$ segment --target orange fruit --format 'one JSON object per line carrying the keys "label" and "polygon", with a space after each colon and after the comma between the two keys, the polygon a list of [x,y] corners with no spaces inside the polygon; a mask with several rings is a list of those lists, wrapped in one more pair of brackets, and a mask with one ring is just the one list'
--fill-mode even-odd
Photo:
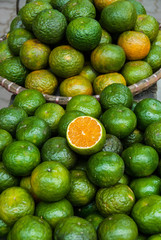
{"label": "orange fruit", "polygon": [[101,106],[99,102],[95,97],[88,95],[77,95],[79,96],[75,96],[67,103],[66,110],[67,112],[75,110],[83,112],[84,114],[95,118],[99,118],[102,112]]}
{"label": "orange fruit", "polygon": [[112,37],[111,36],[106,30],[102,29],[102,34],[101,39],[99,44],[105,43],[109,44],[107,43],[112,43]]}
{"label": "orange fruit", "polygon": [[136,21],[137,16],[135,8],[133,4],[128,1],[124,0],[120,1],[116,1],[109,5],[104,8],[103,9],[101,13],[100,22],[101,26],[110,33],[119,33],[133,29]]}
{"label": "orange fruit", "polygon": [[131,217],[128,216],[124,214],[115,214],[113,215],[108,217],[100,223],[100,226],[98,230],[98,235],[100,240],[105,240],[110,239],[117,240],[115,239],[128,240],[138,240],[141,238],[137,238],[138,234],[138,229],[136,224]]}
{"label": "orange fruit", "polygon": [[100,11],[107,6],[114,2],[118,1],[120,0],[94,0],[94,4],[96,8]]}
{"label": "orange fruit", "polygon": [[8,188],[1,193],[0,198],[0,217],[3,221],[9,225],[13,225],[17,220],[26,215],[33,215],[34,213],[35,208],[35,204],[33,199],[28,191],[20,187],[16,186]]}
{"label": "orange fruit", "polygon": [[148,54],[150,50],[150,46],[151,46],[149,38],[143,33],[142,32],[130,31],[126,31],[121,34],[118,39],[118,45],[122,47],[124,49],[126,56],[127,59],[130,60],[140,60],[146,57]]}
{"label": "orange fruit", "polygon": [[89,155],[97,152],[101,150],[106,140],[106,133],[105,129],[101,123],[96,119],[92,117],[88,116],[81,116],[76,118],[68,125],[68,126],[66,135],[69,146],[76,152],[82,155]]}
{"label": "orange fruit", "polygon": [[139,81],[149,77],[153,74],[153,72],[152,68],[149,63],[142,60],[137,60],[139,61],[130,61],[125,64],[122,69],[121,73],[124,77],[126,81],[127,85],[131,85],[136,83],[139,82]]}
{"label": "orange fruit", "polygon": [[59,89],[60,91],[60,95],[62,96],[69,97],[73,97],[79,95],[85,94],[86,95],[92,95],[93,91],[92,85],[89,80],[80,75],[78,75],[68,78],[61,82]]}
{"label": "orange fruit", "polygon": [[50,94],[50,95],[54,93],[58,85],[58,83],[57,79],[50,71],[43,69],[41,70],[33,71],[27,75],[25,82],[25,87],[28,89],[35,89],[39,91],[44,94]]}
{"label": "orange fruit", "polygon": [[50,52],[50,48],[46,45],[42,43],[36,39],[30,39],[32,40],[27,40],[22,46],[20,50],[20,58],[24,66],[25,65],[28,69],[33,70],[37,70],[42,69],[46,67],[47,67],[48,63],[49,56]]}
{"label": "orange fruit", "polygon": [[118,73],[110,73],[106,74],[100,75],[96,77],[93,83],[93,86],[95,94],[101,94],[101,93],[104,89],[106,87],[109,85],[110,85],[114,83],[120,83],[124,85],[126,85],[126,83],[125,79],[122,74]]}
{"label": "orange fruit", "polygon": [[91,63],[94,69],[99,72],[102,73],[116,72],[120,70],[123,65],[124,65],[126,57],[125,58],[125,53],[122,47],[119,46],[114,44],[109,44],[103,43],[105,44],[101,44],[92,51],[91,56]]}
{"label": "orange fruit", "polygon": [[141,32],[145,34],[149,37],[150,41],[153,42],[157,36],[159,31],[159,24],[157,20],[152,16],[145,14],[140,14],[142,15],[138,15],[137,18],[134,29],[136,31]]}
{"label": "orange fruit", "polygon": [[99,23],[96,19],[94,19],[87,17],[80,17],[73,20],[68,24],[66,32],[66,36],[68,41],[70,45],[77,49],[81,51],[89,51],[93,49],[99,44],[101,37],[102,33],[102,29]]}
{"label": "orange fruit", "polygon": [[68,45],[62,45],[53,49],[49,57],[49,63],[51,70],[55,75],[63,78],[67,78],[71,77],[80,73],[83,67],[84,63],[84,58],[83,54],[72,47]]}
{"label": "orange fruit", "polygon": [[58,201],[64,198],[67,194],[69,192],[71,183],[70,174],[67,168],[62,164],[58,162],[54,161],[46,161],[41,163],[33,170],[33,171],[31,175],[31,184],[33,191],[40,200],[48,202],[53,202]]}
{"label": "orange fruit", "polygon": [[98,74],[90,64],[86,64],[88,65],[85,65],[79,75],[83,76],[84,77],[90,81],[92,84],[94,80],[98,75]]}

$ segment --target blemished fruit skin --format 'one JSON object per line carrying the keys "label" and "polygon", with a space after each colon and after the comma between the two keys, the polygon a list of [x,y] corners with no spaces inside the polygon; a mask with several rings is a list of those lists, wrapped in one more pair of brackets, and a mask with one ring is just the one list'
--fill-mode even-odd
{"label": "blemished fruit skin", "polygon": [[13,54],[10,49],[8,45],[8,41],[6,38],[5,40],[0,42],[0,62],[4,61],[6,59],[13,57]]}

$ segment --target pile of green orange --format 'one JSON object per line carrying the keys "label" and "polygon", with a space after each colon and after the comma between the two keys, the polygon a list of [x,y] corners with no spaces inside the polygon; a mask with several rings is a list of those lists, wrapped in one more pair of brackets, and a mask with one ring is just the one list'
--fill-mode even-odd
{"label": "pile of green orange", "polygon": [[161,163],[160,159],[161,149],[161,101],[151,98],[147,98],[137,102],[133,102],[133,97],[128,87],[120,83],[113,83],[103,89],[100,95],[100,103],[94,96],[84,95],[73,96],[64,108],[60,104],[46,102],[42,93],[34,89],[27,89],[16,95],[11,106],[0,109],[0,236],[8,240],[67,240],[71,239],[78,240],[113,240],[161,239]]}
{"label": "pile of green orange", "polygon": [[83,94],[90,95],[100,94],[105,87],[113,83],[121,83],[125,85],[131,85],[136,83],[141,80],[149,77],[161,67],[161,33],[158,22],[152,15],[147,15],[144,7],[138,0],[32,0],[27,0],[25,5],[20,10],[17,17],[13,19],[10,25],[10,29],[6,40],[0,43],[0,76],[12,81],[29,89],[36,89],[45,94],[54,94],[69,97]]}

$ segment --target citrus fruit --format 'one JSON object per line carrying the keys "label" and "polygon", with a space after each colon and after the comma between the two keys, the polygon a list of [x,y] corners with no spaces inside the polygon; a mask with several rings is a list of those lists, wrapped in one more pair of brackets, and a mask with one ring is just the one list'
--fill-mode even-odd
{"label": "citrus fruit", "polygon": [[133,100],[133,96],[129,88],[124,85],[121,83],[113,83],[104,88],[100,95],[100,102],[102,107],[106,110],[110,108],[119,104],[121,104],[126,107],[129,108],[131,108]]}
{"label": "citrus fruit", "polygon": [[152,68],[153,72],[155,72],[161,68],[161,46],[155,45],[153,46],[152,46],[149,52],[149,53],[144,60],[145,61],[149,63],[149,64]]}
{"label": "citrus fruit", "polygon": [[82,218],[75,216],[70,216],[72,217],[67,217],[58,222],[58,223],[55,228],[54,234],[54,238],[56,239],[60,239],[64,240],[68,238],[69,239],[75,239],[84,240],[82,239],[91,240],[95,240],[97,239],[96,232],[92,224],[86,220]]}
{"label": "citrus fruit", "polygon": [[100,240],[114,239],[117,240],[133,240],[137,239],[138,233],[138,229],[136,224],[131,217],[128,216],[124,214],[115,214],[111,216],[109,216],[101,222],[98,231],[98,236]]}
{"label": "citrus fruit", "polygon": [[21,58],[13,56],[15,57],[11,57],[7,59],[6,59],[0,63],[0,76],[19,85],[23,86],[25,81],[26,75],[27,77],[28,72],[27,68],[22,64],[20,59]]}
{"label": "citrus fruit", "polygon": [[52,7],[49,3],[44,1],[45,2],[41,1],[34,1],[32,2],[31,2],[27,4],[21,8],[20,15],[22,22],[25,26],[26,29],[31,30],[32,30],[32,23],[34,19],[37,15],[37,14],[46,9],[52,9]]}
{"label": "citrus fruit", "polygon": [[140,232],[144,234],[153,234],[160,233],[161,229],[161,223],[160,225],[161,219],[161,196],[156,195],[152,195],[150,196],[144,197],[138,200],[135,204],[133,208],[131,213],[132,217],[136,223]]}
{"label": "citrus fruit", "polygon": [[149,239],[146,240],[160,240],[161,238],[161,234],[157,234],[153,235],[147,238]]}
{"label": "citrus fruit", "polygon": [[2,156],[2,160],[4,165],[9,172],[10,173],[15,176],[25,176],[30,175],[32,171],[40,162],[40,153],[37,147],[33,144],[27,141],[14,141],[14,142],[8,145],[5,149]]}
{"label": "citrus fruit", "polygon": [[98,213],[95,201],[92,201],[92,202],[84,206],[80,207],[76,207],[74,208],[75,210],[75,215],[80,217],[85,218],[89,215],[94,213]]}
{"label": "citrus fruit", "polygon": [[128,108],[120,104],[112,107],[105,111],[102,116],[101,121],[103,124],[105,128],[107,133],[114,135],[119,138],[121,139],[128,136],[135,128],[137,123],[137,120],[135,114]]}
{"label": "citrus fruit", "polygon": [[79,75],[77,75],[66,79],[62,81],[59,88],[61,97],[62,96],[69,97],[73,97],[79,95],[92,95],[93,91],[92,85],[89,80]]}
{"label": "citrus fruit", "polygon": [[3,163],[4,162],[0,162],[0,193],[6,189],[10,187],[16,186],[20,183],[19,182],[18,178],[17,178],[8,172],[8,171],[5,167]]}
{"label": "citrus fruit", "polygon": [[62,199],[66,196],[70,189],[70,174],[66,167],[60,163],[55,161],[46,161],[44,162],[39,164],[33,171],[31,175],[31,184],[33,191],[39,199],[43,201],[50,202],[58,201]]}
{"label": "citrus fruit", "polygon": [[121,153],[123,149],[123,147],[121,141],[115,136],[110,134],[106,134],[106,141],[102,149],[103,152],[113,152],[118,154],[122,154]]}
{"label": "citrus fruit", "polygon": [[94,0],[94,4],[96,8],[100,11],[107,6],[114,2],[118,1],[120,0]]}
{"label": "citrus fruit", "polygon": [[77,95],[79,96],[74,96],[67,104],[66,108],[66,112],[72,111],[75,110],[83,112],[86,115],[97,118],[101,115],[101,111],[102,112],[100,103],[92,96],[86,95]]}
{"label": "citrus fruit", "polygon": [[139,102],[137,104],[134,110],[135,115],[136,113],[137,121],[137,125],[140,130],[145,130],[150,124],[159,120],[161,120],[161,102],[159,100],[151,98],[146,98],[144,99],[143,99]]}
{"label": "citrus fruit", "polygon": [[133,4],[136,10],[137,15],[144,14],[146,14],[146,10],[142,3],[136,0],[127,0]]}
{"label": "citrus fruit", "polygon": [[161,31],[160,29],[155,39],[152,43],[152,46],[155,46],[156,45],[161,47]]}
{"label": "citrus fruit", "polygon": [[101,38],[102,32],[101,26],[97,20],[87,17],[80,17],[78,18],[73,20],[68,24],[66,32],[66,36],[68,41],[70,45],[77,49],[81,51],[89,51],[95,48],[99,43]]}
{"label": "citrus fruit", "polygon": [[130,183],[130,187],[133,191],[135,195],[136,199],[141,199],[139,198],[145,197],[151,195],[160,195],[161,181],[161,180],[158,176],[154,175],[149,175],[151,176],[141,178],[133,179]]}
{"label": "citrus fruit", "polygon": [[62,13],[55,9],[47,9],[45,10],[40,12],[34,19],[32,25],[32,30],[37,39],[44,43],[49,44],[55,44],[59,42],[63,39],[67,25],[67,22],[65,17]]}
{"label": "citrus fruit", "polygon": [[130,179],[128,175],[124,174],[123,175],[118,182],[118,183],[122,184],[129,185]]}
{"label": "citrus fruit", "polygon": [[68,22],[69,22],[77,18],[82,17],[86,17],[95,18],[96,16],[96,10],[93,4],[88,0],[69,0],[64,6],[62,12],[65,16],[66,17]]}
{"label": "citrus fruit", "polygon": [[104,128],[102,124],[96,119],[92,117],[88,116],[81,116],[74,119],[74,120],[70,122],[67,128],[67,132],[66,134],[68,143],[71,149],[77,153],[81,154],[82,155],[90,155],[95,153],[101,150],[106,140],[106,133]]}
{"label": "citrus fruit", "polygon": [[104,89],[108,86],[114,83],[119,83],[123,85],[126,85],[126,82],[123,76],[119,73],[109,73],[101,75],[100,75],[95,78],[93,84],[94,92],[97,94],[101,94]]}
{"label": "citrus fruit", "polygon": [[4,150],[13,140],[12,135],[10,133],[3,129],[0,129],[0,158],[1,160],[1,155]]}
{"label": "citrus fruit", "polygon": [[14,17],[10,24],[10,32],[18,28],[25,28],[24,24],[22,22],[20,14],[19,14],[15,17]]}
{"label": "citrus fruit", "polygon": [[106,30],[102,29],[102,33],[100,43],[99,44],[105,43],[108,44],[108,43],[112,43],[112,37],[111,36]]}
{"label": "citrus fruit", "polygon": [[23,43],[30,39],[33,39],[34,37],[32,33],[23,28],[19,28],[14,30],[9,34],[8,41],[8,45],[11,50],[12,51],[14,55],[19,55],[21,46],[23,45]]}
{"label": "citrus fruit", "polygon": [[44,220],[48,222],[53,229],[55,228],[56,224],[64,218],[69,216],[73,216],[74,215],[74,211],[72,206],[70,202],[66,199],[62,199],[62,200],[55,202],[50,203],[42,202],[38,203],[35,210],[35,215],[40,217],[44,219]]}
{"label": "citrus fruit", "polygon": [[109,187],[116,184],[120,179],[122,176],[124,172],[124,164],[123,160],[118,154],[110,152],[102,152],[102,151],[92,155],[89,159],[87,163],[87,175],[91,182],[100,187]]}
{"label": "citrus fruit", "polygon": [[146,57],[148,54],[150,50],[150,41],[149,39],[144,33],[135,31],[126,31],[121,34],[118,39],[118,45],[122,47],[124,49],[126,56],[127,59],[130,60],[140,60]]}
{"label": "citrus fruit", "polygon": [[38,90],[32,89],[29,89],[25,90],[16,95],[13,102],[13,106],[15,107],[19,107],[23,109],[29,115],[33,115],[36,109],[41,105],[45,103],[46,103],[46,101],[43,95]]}
{"label": "citrus fruit", "polygon": [[32,215],[34,214],[35,204],[33,199],[29,193],[24,189],[20,187],[15,186],[13,187],[8,188],[1,193],[0,198],[0,217],[5,223],[9,225],[9,226],[14,224],[17,220],[26,215]]}
{"label": "citrus fruit", "polygon": [[110,44],[103,43],[105,44],[101,44],[94,49],[91,54],[91,63],[94,69],[99,72],[102,73],[116,72],[120,70],[124,64],[125,62],[125,53],[122,47],[119,46],[114,44]]}
{"label": "citrus fruit", "polygon": [[134,28],[135,31],[140,32],[141,32],[147,35],[151,42],[154,41],[158,33],[159,29],[159,24],[158,22],[153,16],[145,14],[140,14],[142,15],[138,15],[136,21]]}
{"label": "citrus fruit", "polygon": [[20,58],[24,66],[31,70],[37,70],[42,69],[48,66],[48,61],[50,53],[50,48],[46,45],[42,43],[36,39],[29,39],[31,40],[27,40],[22,46],[20,50]]}
{"label": "citrus fruit", "polygon": [[124,1],[116,1],[109,5],[104,8],[103,9],[101,13],[100,22],[102,27],[106,30],[111,33],[120,32],[118,33],[133,29],[134,26],[136,21],[136,17],[137,17],[135,8],[131,2],[122,0]]}
{"label": "citrus fruit", "polygon": [[146,240],[147,239],[146,236],[139,233],[139,236],[138,234],[137,240]]}
{"label": "citrus fruit", "polygon": [[146,129],[144,133],[144,138],[145,144],[146,144],[152,147],[159,153],[161,153],[161,121],[156,121],[158,122],[151,123]]}
{"label": "citrus fruit", "polygon": [[6,59],[13,57],[13,54],[10,49],[8,45],[8,40],[6,39],[0,42],[0,62],[4,61]]}
{"label": "citrus fruit", "polygon": [[79,75],[81,75],[81,76],[86,78],[87,79],[88,79],[92,84],[94,80],[98,75],[98,74],[90,64],[85,65],[82,69],[82,70]]}
{"label": "citrus fruit", "polygon": [[100,224],[103,220],[104,218],[98,213],[94,213],[89,215],[86,217],[86,221],[87,220],[92,224],[96,231],[97,231],[98,228]]}
{"label": "citrus fruit", "polygon": [[100,213],[105,217],[112,214],[121,213],[129,214],[134,204],[135,200],[135,196],[133,192],[127,185],[121,184],[117,184],[108,188],[102,188],[97,191],[96,198],[96,205]]}
{"label": "citrus fruit", "polygon": [[125,64],[122,69],[121,73],[124,77],[126,81],[127,85],[131,85],[136,83],[151,76],[153,73],[151,66],[147,63],[147,62],[139,60],[141,61],[130,61],[126,63]]}
{"label": "citrus fruit", "polygon": [[53,7],[54,8],[60,10],[58,11],[62,11],[62,10],[64,6],[69,0],[51,0],[51,4]]}
{"label": "citrus fruit", "polygon": [[14,237],[15,240],[24,240],[37,238],[35,239],[39,240],[51,240],[52,238],[52,230],[50,226],[44,219],[40,218],[41,217],[27,215],[21,218],[16,222],[11,231],[11,239]]}
{"label": "citrus fruit", "polygon": [[158,165],[159,161],[159,159],[158,154],[154,148],[145,145],[140,143],[136,143],[125,149],[122,153],[122,155],[121,155],[124,161],[125,165],[125,172],[131,176],[136,177],[144,177],[152,174],[156,169]]}
{"label": "citrus fruit", "polygon": [[143,132],[142,132],[139,130],[138,129],[134,129],[134,131],[127,136],[128,137],[123,138],[121,142],[122,142],[124,149],[130,146],[135,143],[142,143],[143,141]]}
{"label": "citrus fruit", "polygon": [[82,112],[77,110],[71,110],[73,111],[65,112],[65,113],[60,119],[59,123],[58,124],[58,135],[65,138],[66,136],[66,134],[67,128],[70,122],[77,117],[86,115]]}
{"label": "citrus fruit", "polygon": [[55,103],[46,103],[38,107],[34,114],[35,116],[40,118],[44,120],[49,126],[53,134],[56,134],[57,132],[58,125],[61,118],[64,115],[65,111],[62,106]]}
{"label": "citrus fruit", "polygon": [[4,237],[9,233],[10,229],[10,228],[4,221],[0,219],[0,237]]}
{"label": "citrus fruit", "polygon": [[35,116],[30,116],[32,117],[27,117],[18,124],[16,130],[16,139],[21,141],[25,140],[30,142],[39,147],[40,146],[50,137],[51,133],[50,127],[49,126],[46,122],[46,121],[40,118]]}
{"label": "citrus fruit", "polygon": [[8,132],[13,135],[14,133],[15,135],[16,128],[19,122],[23,120],[23,119],[27,117],[27,114],[22,108],[18,107],[7,107],[5,108],[1,108],[0,111],[0,128],[7,131]]}
{"label": "citrus fruit", "polygon": [[60,77],[65,78],[71,77],[80,73],[83,67],[84,63],[84,58],[83,54],[72,47],[68,45],[62,45],[53,49],[49,57],[49,64],[52,71],[55,75]]}
{"label": "citrus fruit", "polygon": [[31,174],[30,176],[24,177],[21,178],[20,183],[19,185],[21,185],[19,186],[25,189],[30,193],[33,198],[35,202],[35,203],[40,201],[33,191],[32,187],[31,186]]}
{"label": "citrus fruit", "polygon": [[71,177],[71,186],[70,190],[67,195],[66,198],[70,201],[73,206],[83,206],[88,204],[92,201],[95,196],[96,190],[96,188],[88,179],[85,171],[81,170],[72,170],[70,171]]}
{"label": "citrus fruit", "polygon": [[76,154],[70,149],[67,143],[67,140],[63,137],[54,137],[47,140],[42,147],[41,152],[42,161],[56,161],[62,163],[65,167],[69,169],[73,167],[75,165],[77,158]]}
{"label": "citrus fruit", "polygon": [[25,80],[25,87],[28,89],[35,89],[39,91],[44,94],[50,94],[50,95],[54,94],[56,90],[58,85],[58,81],[56,77],[49,71],[45,69],[40,69],[42,70],[33,71],[27,75],[26,79]]}

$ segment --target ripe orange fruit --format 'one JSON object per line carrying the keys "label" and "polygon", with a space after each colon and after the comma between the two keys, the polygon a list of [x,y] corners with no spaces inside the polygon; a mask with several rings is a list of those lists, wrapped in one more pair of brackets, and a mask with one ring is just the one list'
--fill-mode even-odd
{"label": "ripe orange fruit", "polygon": [[77,95],[81,95],[84,94],[88,95],[92,95],[93,91],[92,85],[89,80],[82,76],[78,75],[76,76],[75,76],[68,78],[61,82],[59,90],[60,90],[60,95],[63,96],[69,97],[73,97]]}
{"label": "ripe orange fruit", "polygon": [[142,32],[130,31],[126,31],[121,34],[118,39],[118,45],[122,47],[124,49],[126,56],[128,60],[138,60],[142,59],[147,56],[150,50],[150,41],[148,37],[143,33]]}
{"label": "ripe orange fruit", "polygon": [[101,150],[106,140],[106,134],[105,129],[101,123],[96,119],[92,117],[88,116],[81,116],[76,118],[68,125],[67,132],[67,140],[69,144],[70,147],[76,152],[82,155],[89,155],[97,152]]}

